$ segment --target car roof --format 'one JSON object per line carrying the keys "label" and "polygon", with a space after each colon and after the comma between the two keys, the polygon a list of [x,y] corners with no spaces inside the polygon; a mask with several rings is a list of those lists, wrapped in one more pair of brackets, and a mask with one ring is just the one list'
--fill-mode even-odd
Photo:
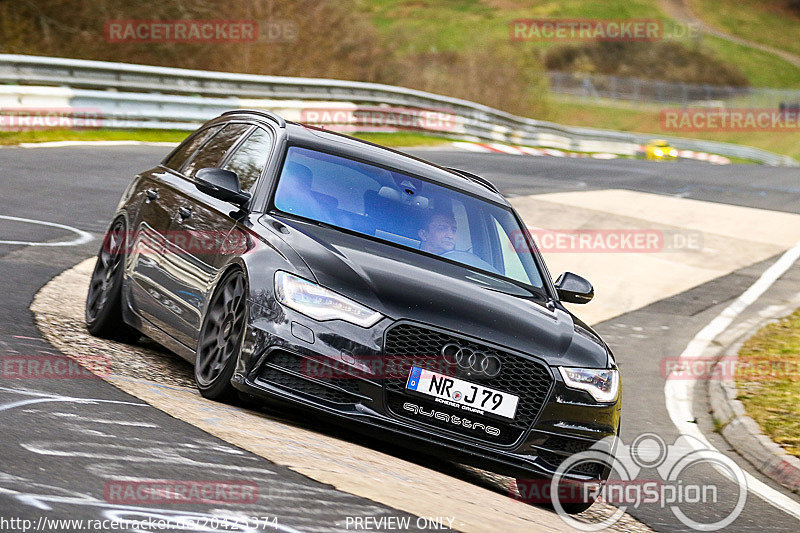
{"label": "car roof", "polygon": [[443,167],[433,163],[399,151],[332,131],[285,120],[277,115],[262,111],[238,110],[223,114],[219,119],[241,118],[245,117],[262,122],[271,122],[284,130],[289,144],[301,146],[371,163],[409,174],[418,176],[437,183],[457,189],[488,200],[508,206],[508,202],[490,182],[473,174]]}

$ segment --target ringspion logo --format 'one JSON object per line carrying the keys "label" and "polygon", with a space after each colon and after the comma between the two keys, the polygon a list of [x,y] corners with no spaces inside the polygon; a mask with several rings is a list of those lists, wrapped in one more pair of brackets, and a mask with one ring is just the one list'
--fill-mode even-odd
{"label": "ringspion logo", "polygon": [[[509,496],[537,503],[548,499],[562,520],[569,526],[580,531],[601,531],[611,526],[621,519],[629,507],[669,509],[673,515],[689,529],[703,531],[715,531],[723,529],[735,521],[744,509],[748,494],[746,474],[733,460],[689,435],[680,435],[671,445],[655,433],[641,433],[629,445],[617,437],[608,437],[599,441],[586,450],[564,458],[551,479],[544,483],[534,480],[525,480],[509,485]],[[713,468],[735,484],[735,503],[726,507],[728,514],[716,522],[708,522],[709,516],[694,516],[699,506],[720,505],[724,489],[704,472],[709,467]],[[593,517],[585,520],[575,518],[565,511],[564,504],[600,501],[611,503],[617,508],[614,513],[599,520]],[[580,480],[569,476],[584,475],[587,466],[595,472],[592,479]],[[608,472],[607,481],[598,478],[601,471]]]}

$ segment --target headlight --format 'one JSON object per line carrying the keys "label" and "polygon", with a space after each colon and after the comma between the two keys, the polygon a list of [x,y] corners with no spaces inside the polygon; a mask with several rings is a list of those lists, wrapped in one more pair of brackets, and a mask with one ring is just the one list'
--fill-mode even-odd
{"label": "headlight", "polygon": [[604,403],[612,402],[616,399],[619,387],[619,374],[617,370],[611,369],[591,369],[559,367],[560,372],[567,386],[589,392],[596,401]]}
{"label": "headlight", "polygon": [[364,327],[370,327],[379,321],[383,316],[379,313],[317,284],[291,274],[281,271],[277,271],[274,280],[276,297],[279,302],[288,307],[319,321],[339,319]]}
{"label": "headlight", "polygon": [[664,152],[660,149],[655,149],[653,154],[660,157],[664,155]]}
{"label": "headlight", "polygon": [[677,150],[673,149],[670,149],[668,153],[671,157],[677,157]]}

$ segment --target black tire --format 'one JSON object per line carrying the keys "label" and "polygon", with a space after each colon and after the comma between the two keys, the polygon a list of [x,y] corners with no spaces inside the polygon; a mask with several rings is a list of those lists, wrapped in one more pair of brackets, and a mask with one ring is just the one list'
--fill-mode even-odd
{"label": "black tire", "polygon": [[241,347],[245,329],[246,316],[247,286],[244,273],[237,269],[226,274],[216,289],[203,322],[197,346],[195,365],[195,381],[199,391],[205,398],[228,403],[237,403],[238,394],[231,384],[231,380]]}
{"label": "black tire", "polygon": [[126,239],[126,227],[124,219],[120,218],[114,221],[104,238],[91,279],[85,307],[85,320],[88,331],[94,336],[132,344],[137,341],[141,335],[138,331],[125,323],[122,317],[122,288],[124,271]]}

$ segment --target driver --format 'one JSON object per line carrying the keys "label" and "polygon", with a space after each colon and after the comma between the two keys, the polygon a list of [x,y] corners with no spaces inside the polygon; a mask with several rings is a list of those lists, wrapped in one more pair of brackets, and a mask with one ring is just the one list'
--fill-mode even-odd
{"label": "driver", "polygon": [[457,224],[454,216],[451,212],[435,211],[426,218],[425,223],[418,233],[421,242],[420,246],[420,250],[439,255],[441,255],[454,250],[457,230]]}

